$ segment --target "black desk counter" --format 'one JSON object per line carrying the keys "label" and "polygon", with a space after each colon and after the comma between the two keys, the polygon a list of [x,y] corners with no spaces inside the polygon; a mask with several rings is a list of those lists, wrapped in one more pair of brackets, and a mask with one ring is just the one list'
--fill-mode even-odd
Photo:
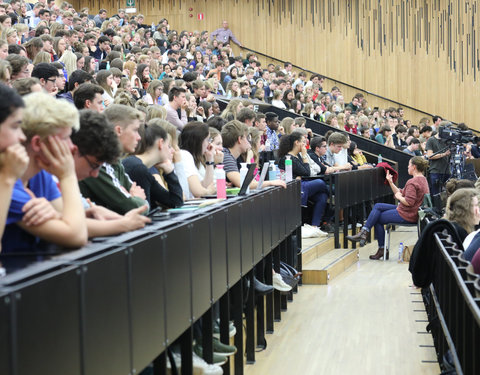
{"label": "black desk counter", "polygon": [[69,374],[137,374],[158,356],[246,274],[284,240],[301,226],[300,183],[294,180],[286,188],[270,188],[183,214],[173,214],[164,220],[154,222],[143,229],[113,237],[96,239],[81,249],[61,254],[40,256],[3,256],[1,262],[7,270],[7,275],[0,279],[0,374]]}

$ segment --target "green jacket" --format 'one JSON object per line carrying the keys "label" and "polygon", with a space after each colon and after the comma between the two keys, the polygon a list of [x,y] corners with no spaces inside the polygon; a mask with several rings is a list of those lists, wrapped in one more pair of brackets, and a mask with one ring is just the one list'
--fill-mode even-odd
{"label": "green jacket", "polygon": [[121,162],[114,164],[109,164],[105,163],[101,168],[97,178],[90,177],[79,182],[81,193],[85,198],[89,198],[95,203],[105,207],[120,214],[124,214],[133,209],[149,203],[146,200],[133,196],[129,193],[132,183]]}

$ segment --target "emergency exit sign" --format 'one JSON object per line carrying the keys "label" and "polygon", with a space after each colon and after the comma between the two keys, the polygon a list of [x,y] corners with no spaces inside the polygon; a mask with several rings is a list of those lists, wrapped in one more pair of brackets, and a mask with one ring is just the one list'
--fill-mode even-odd
{"label": "emergency exit sign", "polygon": [[135,7],[135,0],[126,0],[126,6],[129,7]]}

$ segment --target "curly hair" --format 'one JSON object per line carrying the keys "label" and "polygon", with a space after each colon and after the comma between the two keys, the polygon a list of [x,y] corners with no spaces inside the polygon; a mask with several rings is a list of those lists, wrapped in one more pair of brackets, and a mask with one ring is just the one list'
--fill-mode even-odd
{"label": "curly hair", "polygon": [[301,141],[304,135],[299,132],[293,132],[292,134],[288,135],[284,135],[281,137],[278,152],[278,157],[281,158],[288,154],[289,152],[293,150],[295,143],[295,141]]}
{"label": "curly hair", "polygon": [[410,163],[416,167],[417,171],[422,172],[420,173],[425,173],[428,168],[429,163],[426,159],[421,156],[415,156],[410,159]]}
{"label": "curly hair", "polygon": [[105,115],[100,113],[89,110],[80,110],[80,129],[72,133],[71,138],[72,142],[78,147],[79,153],[83,156],[87,155],[93,156],[100,162],[105,162],[111,164],[115,163],[121,155],[122,150],[113,126],[108,120]]}
{"label": "curly hair", "polygon": [[475,186],[474,182],[466,179],[458,179],[450,178],[445,185],[447,196],[448,197],[453,194],[456,190],[463,188],[474,188]]}
{"label": "curly hair", "polygon": [[475,222],[473,200],[474,197],[478,197],[478,192],[476,189],[468,188],[462,188],[457,190],[448,198],[446,208],[446,219],[455,222],[465,229],[469,233],[474,230]]}

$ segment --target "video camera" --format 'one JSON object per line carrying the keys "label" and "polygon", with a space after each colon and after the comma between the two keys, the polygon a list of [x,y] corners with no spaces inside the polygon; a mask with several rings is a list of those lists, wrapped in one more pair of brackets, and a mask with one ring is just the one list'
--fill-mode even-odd
{"label": "video camera", "polygon": [[450,124],[451,125],[443,126],[439,127],[439,137],[444,140],[448,142],[456,143],[462,143],[473,142],[474,138],[473,134],[471,130],[461,130],[454,127]]}

